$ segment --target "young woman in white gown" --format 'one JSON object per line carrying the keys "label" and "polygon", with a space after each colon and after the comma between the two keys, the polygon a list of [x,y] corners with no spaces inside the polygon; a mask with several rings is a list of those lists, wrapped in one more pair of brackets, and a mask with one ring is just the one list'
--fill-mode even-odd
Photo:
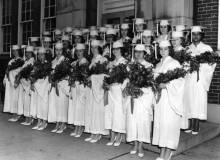
{"label": "young woman in white gown", "polygon": [[[129,99],[126,104],[127,104],[127,141],[130,142],[134,142],[134,146],[132,150],[131,149],[130,154],[136,154],[138,151],[138,156],[141,157],[145,156],[144,155],[143,148],[143,143],[150,143],[151,141],[151,133],[152,111],[152,107],[154,100],[154,95],[151,88],[149,87],[147,88],[141,88],[142,92],[143,90],[143,95],[137,98],[134,98],[134,105],[133,112],[132,114],[131,105],[131,100],[130,96]],[[144,45],[140,44],[138,44],[135,48],[135,61],[139,63],[145,67],[146,68],[152,67],[153,65],[145,60],[144,58],[144,54],[146,54],[145,47]]]}
{"label": "young woman in white gown", "polygon": [[[184,107],[187,111],[187,115],[189,119],[189,128],[185,132],[194,134],[195,135],[199,133],[200,126],[199,125],[199,121],[202,120],[207,120],[207,93],[208,93],[212,78],[216,65],[217,64],[210,65],[206,63],[202,63],[204,64],[200,64],[199,72],[194,71],[193,73],[187,75],[186,77],[186,81],[184,97]],[[202,40],[203,36],[202,27],[200,26],[193,26],[191,31],[192,33],[192,43],[188,48],[187,52],[188,52],[193,56],[198,56],[206,52],[213,52],[212,48],[208,45],[203,43]]]}
{"label": "young woman in white gown", "polygon": [[[179,141],[180,135],[181,121],[181,117],[183,113],[183,104],[184,82],[184,78],[180,78],[171,81],[165,84],[161,83],[159,87],[161,88],[161,96],[159,100],[156,104],[154,108],[154,119],[153,144],[157,145],[161,148],[160,157],[156,160],[170,160],[172,155],[172,151],[177,149]],[[171,45],[169,41],[165,40],[166,41],[161,41],[159,45],[160,49],[160,53],[162,57],[161,61],[157,65],[155,69],[155,78],[161,73],[167,73],[167,71],[176,69],[177,68],[182,68],[179,62],[168,55],[171,53]]]}
{"label": "young woman in white gown", "polygon": [[[90,94],[91,93],[88,99],[89,103],[90,101],[91,115],[86,118],[90,118],[90,123],[85,126],[86,127],[86,131],[91,133],[91,135],[90,137],[85,139],[85,141],[90,141],[91,143],[95,143],[99,141],[101,139],[102,135],[106,135],[109,133],[108,132],[105,128],[105,116],[104,97],[104,89],[102,88],[103,84],[103,81],[105,74],[92,74],[90,77],[92,85]],[[102,63],[101,64],[107,61],[108,60],[101,55],[102,53],[100,45],[100,41],[96,40],[93,40],[91,43],[91,51],[93,55],[93,57],[91,63],[89,67],[90,69],[98,63]]]}
{"label": "young woman in white gown", "polygon": [[[15,69],[9,71],[9,73],[6,73],[5,77],[3,82],[5,86],[5,94],[4,107],[3,112],[7,112],[13,114],[12,118],[9,119],[9,121],[14,122],[18,121],[20,117],[19,115],[18,117],[18,103],[19,91],[21,86],[19,84],[15,89],[15,79],[16,75],[20,72],[22,66]],[[9,61],[8,65],[10,65],[14,62],[19,59],[22,60],[21,56],[20,47],[17,45],[13,45],[11,49],[12,54],[13,58]]]}
{"label": "young woman in white gown", "polygon": [[[50,84],[48,78],[49,78],[48,74],[47,76],[40,79],[35,79],[37,80],[33,83],[34,91],[36,94],[37,101],[36,106],[37,109],[36,116],[38,120],[38,121],[35,127],[32,129],[43,130],[47,127],[48,114],[49,102],[49,94]],[[50,66],[50,62],[49,64],[46,58],[46,56],[47,51],[45,48],[41,47],[38,51],[38,60],[41,66],[48,65]],[[33,72],[35,71],[34,69]],[[37,67],[36,65],[35,67]],[[46,68],[45,66],[44,68]]]}
{"label": "young woman in white gown", "polygon": [[[123,102],[123,98],[122,91],[124,87],[123,86],[124,83],[120,84],[119,83],[115,83],[110,86],[110,88],[108,92],[108,103],[105,107],[105,128],[111,131],[111,140],[105,145],[109,146],[113,145],[117,147],[121,144],[122,139],[122,135],[126,133],[126,123],[125,125],[126,119],[125,108]],[[123,45],[122,41],[117,41],[113,43],[113,53],[115,57],[115,61],[110,62],[108,66],[110,70],[114,67],[119,65],[120,64],[124,64],[128,61],[122,56],[123,53],[122,48],[123,50]]]}
{"label": "young woman in white gown", "polygon": [[[30,111],[31,93],[31,82],[29,78],[27,79],[21,78],[18,83],[20,83],[15,85],[21,85],[19,93],[18,108],[18,114],[20,115],[24,115],[25,117],[25,122],[20,123],[23,125],[32,125],[30,124],[34,121],[33,120],[31,117]],[[24,56],[26,60],[25,61],[24,66],[23,64],[22,69],[28,66],[28,65],[32,65],[33,66],[35,60],[34,57],[34,48],[32,46],[28,46],[26,49],[25,55]],[[17,75],[20,76],[20,73]]]}
{"label": "young woman in white gown", "polygon": [[[175,55],[176,54],[183,54],[183,53],[187,51],[186,50],[183,46],[184,40],[185,42],[184,37],[184,33],[181,31],[176,31],[172,32],[172,38],[171,42],[173,47],[174,53],[174,57]],[[187,108],[183,106],[183,110],[182,121],[181,129],[185,130],[186,129],[188,128],[188,123]],[[182,65],[187,65],[186,63],[188,62],[182,62],[182,59],[179,59],[179,56],[178,59],[175,60],[177,60],[181,63],[183,63],[180,65],[184,66]],[[182,53],[180,52],[184,52]]]}
{"label": "young woman in white gown", "polygon": [[[69,97],[68,99],[69,93],[69,86],[67,78],[64,78],[64,79],[57,83],[57,88],[59,91],[59,95],[57,95],[55,87],[53,87],[49,95],[49,103],[48,118],[48,122],[56,122],[56,126],[55,127],[51,132],[54,132],[59,134],[63,132],[66,128],[66,124],[68,119],[68,113]],[[55,69],[57,65],[58,65],[64,61],[65,59],[65,57],[63,55],[63,45],[62,43],[58,43],[55,45],[55,49],[56,57],[52,62],[52,69]]]}
{"label": "young woman in white gown", "polygon": [[[77,138],[81,137],[82,133],[83,133],[83,129],[85,125],[85,111],[86,107],[87,95],[89,88],[83,84],[79,84],[82,82],[76,81],[71,88],[71,91],[69,99],[68,119],[68,124],[73,124],[75,125],[75,129],[74,130],[70,135],[70,136],[74,136]],[[78,68],[83,65],[88,66],[89,64],[86,58],[85,57],[85,44],[79,43],[77,45],[76,43],[75,52],[76,54],[78,59],[71,64],[74,67]]]}

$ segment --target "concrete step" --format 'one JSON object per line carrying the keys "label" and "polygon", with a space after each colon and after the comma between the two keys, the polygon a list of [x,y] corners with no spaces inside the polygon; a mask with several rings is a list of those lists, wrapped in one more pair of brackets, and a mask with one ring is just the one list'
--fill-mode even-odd
{"label": "concrete step", "polygon": [[[200,125],[200,131],[198,135],[196,135],[188,134],[182,131],[181,132],[180,140],[178,150],[173,154],[176,155],[177,155],[196,146],[201,144],[201,143],[205,142],[214,138],[218,135],[220,134],[220,124],[217,124],[205,122],[201,122]],[[160,152],[159,148],[156,146],[151,145],[147,144],[145,144],[144,147],[147,150],[152,151],[158,153]]]}

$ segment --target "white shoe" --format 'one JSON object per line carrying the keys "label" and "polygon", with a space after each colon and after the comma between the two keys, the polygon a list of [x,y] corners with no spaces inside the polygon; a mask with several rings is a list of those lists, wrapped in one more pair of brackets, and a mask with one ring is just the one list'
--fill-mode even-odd
{"label": "white shoe", "polygon": [[18,121],[17,117],[16,119],[14,118],[12,118],[7,121],[13,122],[17,122]]}
{"label": "white shoe", "polygon": [[186,133],[191,133],[193,131],[189,129],[184,131]]}
{"label": "white shoe", "polygon": [[96,139],[94,139],[89,142],[93,143],[96,143],[100,140],[102,136],[101,135]]}
{"label": "white shoe", "polygon": [[75,135],[75,138],[80,138],[81,136],[81,134],[77,134],[79,135]]}
{"label": "white shoe", "polygon": [[114,147],[119,147],[121,143],[122,139],[122,137],[121,137],[119,142],[115,142],[114,145]]}
{"label": "white shoe", "polygon": [[157,160],[164,160],[164,159],[159,157],[157,158],[155,159]]}
{"label": "white shoe", "polygon": [[57,132],[58,129],[56,128],[51,131],[53,133]]}
{"label": "white shoe", "polygon": [[105,145],[109,146],[112,146],[116,140],[116,136],[113,141],[114,142],[109,142]]}
{"label": "white shoe", "polygon": [[29,126],[33,123],[29,122],[26,122],[22,125]]}
{"label": "white shoe", "polygon": [[39,126],[38,125],[32,128],[33,130],[37,130]]}
{"label": "white shoe", "polygon": [[76,136],[76,134],[77,133],[73,132],[69,135],[72,136]]}
{"label": "white shoe", "polygon": [[88,142],[92,140],[92,138],[90,136],[88,139],[87,137],[84,141]]}
{"label": "white shoe", "polygon": [[14,118],[11,118],[7,120],[10,122],[14,122]]}
{"label": "white shoe", "polygon": [[137,153],[137,151],[135,150],[133,150],[129,152],[131,153],[129,154],[133,155]]}
{"label": "white shoe", "polygon": [[63,129],[60,129],[55,133],[59,134],[64,133],[62,132],[66,129],[66,125]]}
{"label": "white shoe", "polygon": [[110,146],[111,146],[115,143],[113,142],[109,142],[105,145]]}
{"label": "white shoe", "polygon": [[143,158],[144,157],[144,153],[138,153],[138,157]]}
{"label": "white shoe", "polygon": [[192,135],[198,135],[199,132],[197,131],[192,131]]}
{"label": "white shoe", "polygon": [[19,124],[23,125],[26,125],[28,123],[26,122],[23,122]]}
{"label": "white shoe", "polygon": [[47,124],[46,124],[43,126],[38,128],[37,130],[41,131],[45,129],[47,126]]}

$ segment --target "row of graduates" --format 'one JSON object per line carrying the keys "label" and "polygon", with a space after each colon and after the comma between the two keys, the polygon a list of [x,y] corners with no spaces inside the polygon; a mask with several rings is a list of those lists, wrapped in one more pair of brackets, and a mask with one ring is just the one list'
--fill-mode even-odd
{"label": "row of graduates", "polygon": [[[125,58],[131,59],[131,55],[132,49],[131,44],[138,44],[136,43],[146,44],[150,50],[156,47],[153,45],[158,45],[160,40],[166,40],[171,38],[171,34],[173,31],[182,32],[183,34],[184,46],[188,45],[191,42],[190,39],[191,36],[189,28],[187,30],[185,25],[181,25],[171,26],[168,20],[161,20],[158,24],[157,22],[156,30],[150,30],[146,29],[146,22],[141,18],[136,18],[133,24],[125,23],[119,25],[115,25],[107,24],[103,27],[92,26],[88,29],[89,28],[78,28],[66,27],[62,30],[56,29],[52,32],[46,31],[42,33],[42,38],[38,37],[29,37],[29,44],[35,46],[42,46],[46,48],[54,53],[54,47],[57,42],[62,42],[64,46],[64,51],[66,55],[69,59],[76,60],[72,59],[71,52],[74,52],[74,47],[75,49],[77,43],[86,43],[86,48],[90,53],[91,43],[92,40],[101,40],[101,45],[104,51],[103,55],[111,54],[112,46],[114,41],[118,40],[122,41],[125,47],[126,51]],[[151,40],[147,40],[146,36],[147,37],[151,37]],[[154,41],[156,43],[151,43]],[[114,58],[110,59],[113,60]]]}
{"label": "row of graduates", "polygon": [[[126,53],[125,46],[121,40],[117,41],[112,44],[112,54],[105,55],[102,49],[102,42],[98,40],[92,40],[90,44],[90,51],[86,50],[85,44],[79,43],[76,44],[70,58],[65,52],[63,43],[57,42],[54,49],[56,57],[52,62],[52,71],[50,68],[50,59],[46,49],[42,47],[38,48],[36,62],[33,57],[35,51],[33,46],[28,46],[25,51],[25,56],[26,60],[23,65],[19,53],[19,47],[15,45],[12,49],[14,58],[9,62],[9,66],[5,76],[6,92],[4,108],[4,112],[9,112],[15,114],[9,121],[17,121],[20,115],[24,115],[27,120],[21,124],[27,125],[31,125],[34,119],[38,119],[38,123],[32,129],[44,130],[48,123],[57,123],[52,132],[61,133],[66,129],[66,124],[72,124],[76,126],[70,136],[80,137],[84,131],[92,135],[85,140],[95,144],[104,135],[111,133],[111,137],[110,141],[107,145],[119,146],[122,140],[122,137],[126,132],[127,142],[134,142],[134,147],[130,153],[135,155],[137,152],[140,157],[144,156],[142,147],[143,143],[152,143],[161,147],[161,153],[159,159],[170,159],[172,155],[171,151],[177,149],[180,135],[180,129],[190,129],[186,132],[194,131],[192,133],[197,134],[199,129],[198,123],[198,119],[206,120],[207,114],[207,93],[211,80],[215,65],[203,64],[199,71],[199,81],[196,72],[189,73],[185,78],[179,77],[167,83],[160,83],[158,87],[160,91],[156,98],[151,86],[147,83],[137,89],[128,82],[132,80],[138,83],[143,83],[143,78],[139,72],[151,73],[155,79],[162,73],[182,67],[180,63],[169,55],[178,54],[177,50],[187,52],[181,45],[183,36],[182,32],[173,32],[172,37],[172,46],[168,40],[160,40],[158,50],[159,54],[154,54],[153,49],[149,51],[148,45],[136,44],[132,53],[128,54],[134,63],[133,65],[125,65],[131,73],[133,79],[128,77],[123,78],[123,68],[119,71],[117,77],[121,78],[121,83],[114,83],[106,86],[107,93],[103,87],[107,74],[103,68],[107,67],[110,71],[122,64],[127,64],[129,57],[123,57]],[[207,51],[212,52],[212,48],[201,42],[202,36],[202,28],[197,26],[192,29],[193,34],[193,42],[186,50],[193,56],[197,56]],[[141,42],[148,41],[152,42],[152,33],[148,30],[144,30]],[[81,76],[69,76],[69,68],[72,68],[72,74],[76,73]],[[162,56],[157,65],[154,60],[158,60],[159,56]],[[145,35],[150,38],[144,39]],[[84,67],[88,65],[88,70]],[[188,118],[190,121],[190,126],[188,123]],[[149,59],[149,56],[155,59]],[[136,84],[138,87],[142,84]],[[114,60],[110,59],[114,56]],[[154,123],[152,130],[152,122]],[[148,76],[149,79],[153,77]]]}

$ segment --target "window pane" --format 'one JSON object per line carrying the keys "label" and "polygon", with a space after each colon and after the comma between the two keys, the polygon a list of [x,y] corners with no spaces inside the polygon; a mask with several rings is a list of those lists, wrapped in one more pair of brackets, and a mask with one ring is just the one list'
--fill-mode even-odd
{"label": "window pane", "polygon": [[50,0],[45,0],[45,7],[48,6],[49,6],[50,2]]}
{"label": "window pane", "polygon": [[56,8],[52,7],[50,9],[50,17],[56,16],[55,15],[55,9]]}

